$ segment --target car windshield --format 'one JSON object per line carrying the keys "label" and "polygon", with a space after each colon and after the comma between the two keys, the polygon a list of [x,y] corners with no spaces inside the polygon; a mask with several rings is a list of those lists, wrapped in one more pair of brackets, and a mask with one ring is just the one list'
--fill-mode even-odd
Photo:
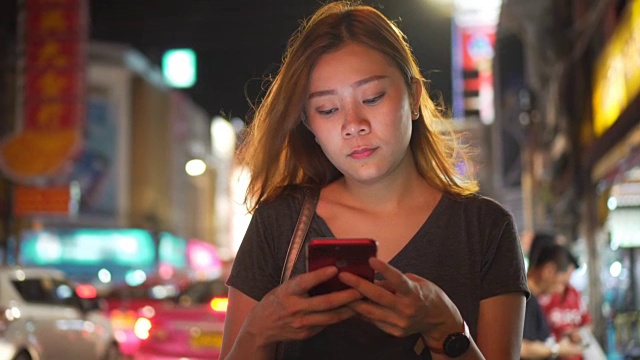
{"label": "car windshield", "polygon": [[169,284],[145,285],[136,286],[135,287],[127,286],[114,289],[106,296],[107,298],[120,299],[151,299],[160,300],[170,298],[176,295],[179,291],[177,286]]}
{"label": "car windshield", "polygon": [[192,284],[181,294],[178,300],[181,305],[201,304],[208,303],[213,297],[227,297],[228,290],[223,280],[216,279],[218,280],[199,281]]}

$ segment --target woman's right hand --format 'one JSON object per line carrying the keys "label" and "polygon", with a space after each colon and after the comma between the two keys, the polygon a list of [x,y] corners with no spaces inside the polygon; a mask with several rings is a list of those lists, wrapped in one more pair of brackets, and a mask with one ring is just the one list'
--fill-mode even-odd
{"label": "woman's right hand", "polygon": [[300,340],[308,338],[316,334],[327,326],[344,320],[355,315],[355,312],[346,305],[362,298],[361,294],[353,288],[325,295],[309,296],[308,291],[317,285],[322,283],[337,275],[338,271],[336,267],[330,266],[293,277],[268,293],[263,298],[249,313],[243,327],[243,331],[251,332],[254,339],[263,345],[273,344],[281,341]]}

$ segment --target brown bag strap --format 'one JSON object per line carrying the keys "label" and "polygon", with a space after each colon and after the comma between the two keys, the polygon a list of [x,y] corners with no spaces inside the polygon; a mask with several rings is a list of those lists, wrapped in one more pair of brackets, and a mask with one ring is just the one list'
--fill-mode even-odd
{"label": "brown bag strap", "polygon": [[319,189],[315,188],[304,188],[304,198],[303,203],[289,246],[282,271],[280,283],[282,283],[289,279],[294,265],[298,257],[303,246],[304,240],[308,232],[309,226],[314,214],[319,195]]}

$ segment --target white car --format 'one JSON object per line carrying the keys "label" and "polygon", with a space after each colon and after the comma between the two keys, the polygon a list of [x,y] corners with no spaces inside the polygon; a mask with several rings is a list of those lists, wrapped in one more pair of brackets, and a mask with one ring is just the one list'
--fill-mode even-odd
{"label": "white car", "polygon": [[73,286],[61,271],[42,268],[8,267],[0,267],[0,360],[115,360],[121,357],[110,322],[102,312],[90,306],[78,297]]}

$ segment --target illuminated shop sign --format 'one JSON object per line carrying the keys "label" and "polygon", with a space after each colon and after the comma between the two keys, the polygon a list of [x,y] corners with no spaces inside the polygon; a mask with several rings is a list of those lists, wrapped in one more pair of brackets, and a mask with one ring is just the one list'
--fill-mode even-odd
{"label": "illuminated shop sign", "polygon": [[487,0],[483,1],[471,0],[454,0],[454,18],[452,24],[452,56],[453,90],[453,118],[477,118],[484,124],[489,125],[495,120],[493,75],[492,62],[493,64],[496,30],[502,0]]}
{"label": "illuminated shop sign", "polygon": [[19,45],[18,64],[17,125],[16,132],[5,137],[0,142],[0,169],[9,177],[19,183],[42,183],[43,179],[58,178],[68,169],[68,163],[81,148],[81,136],[86,115],[85,96],[85,81],[86,51],[88,35],[88,0],[25,0],[21,9],[18,41]]}
{"label": "illuminated shop sign", "polygon": [[596,136],[600,136],[609,129],[628,105],[640,92],[640,0],[636,0],[629,3],[627,12],[622,18],[620,22],[603,51],[595,67],[593,87],[593,129]]}
{"label": "illuminated shop sign", "polygon": [[636,220],[640,218],[640,208],[636,207],[630,208],[619,208],[609,213],[608,224],[610,229],[611,243],[613,248],[621,247],[625,248],[632,247],[636,247],[640,246],[640,223]]}

